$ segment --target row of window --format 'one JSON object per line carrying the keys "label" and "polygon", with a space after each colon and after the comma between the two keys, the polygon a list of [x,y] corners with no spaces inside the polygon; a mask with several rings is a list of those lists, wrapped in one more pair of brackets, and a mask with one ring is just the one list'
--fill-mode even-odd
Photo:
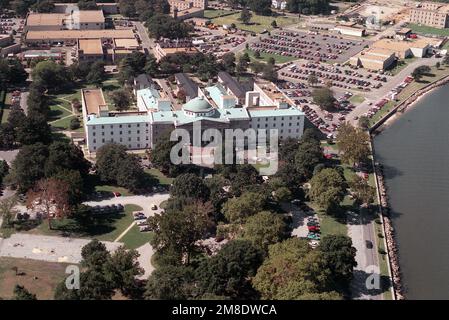
{"label": "row of window", "polygon": [[[132,140],[132,138],[130,137],[127,138],[128,142],[131,142]],[[105,143],[106,140],[103,137],[101,140],[102,143]],[[119,138],[119,141],[117,142],[123,142],[123,138]],[[107,141],[114,142],[115,142],[113,138]],[[136,141],[140,141],[140,137],[138,137],[137,136]],[[93,142],[94,144],[98,141],[95,139],[93,139]],[[145,136],[145,140],[148,141],[149,139],[148,135],[146,138]]]}
{"label": "row of window", "polygon": [[[128,128],[132,128],[132,125],[130,124],[125,125],[119,124],[118,127],[121,128],[124,126],[127,126]],[[101,129],[105,129],[106,126],[104,125],[102,125],[98,127],[101,127]],[[139,129],[140,125],[138,122],[136,125],[137,129],[138,127]],[[94,124],[92,127],[93,131],[94,129],[95,131],[96,127]],[[114,125],[109,125],[109,126],[111,129],[114,128]],[[149,124],[147,123],[146,122],[145,127],[149,127]]]}
{"label": "row of window", "polygon": [[[136,146],[137,149],[141,148],[141,144],[139,142]],[[149,148],[149,144],[147,142],[144,147],[142,144],[142,147]],[[132,149],[133,148],[131,144],[129,144],[127,145],[129,149]],[[95,146],[93,146],[93,150],[95,150],[98,148]],[[111,142],[113,142],[112,140]]]}
{"label": "row of window", "polygon": [[[129,135],[133,134],[131,133],[133,132],[129,130],[127,133]],[[110,135],[114,135],[115,134],[112,130],[110,133]],[[119,131],[119,133],[117,134],[122,135],[123,133],[123,131]],[[140,134],[140,130],[138,130],[137,129],[136,134]],[[96,136],[96,132],[92,132],[92,135],[95,136]],[[101,132],[101,135],[104,136],[105,134],[105,132]],[[150,132],[147,130],[144,132],[148,134]]]}

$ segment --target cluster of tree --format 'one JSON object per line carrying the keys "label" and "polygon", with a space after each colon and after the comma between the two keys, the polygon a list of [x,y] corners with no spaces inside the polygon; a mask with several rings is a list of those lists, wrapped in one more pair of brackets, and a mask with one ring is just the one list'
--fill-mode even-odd
{"label": "cluster of tree", "polygon": [[33,83],[36,87],[40,87],[50,92],[56,92],[60,90],[65,89],[73,83],[73,79],[72,74],[66,66],[58,64],[50,60],[39,62],[33,69],[31,74],[33,81]]}
{"label": "cluster of tree", "polygon": [[27,74],[25,70],[19,60],[13,59],[6,59],[0,58],[0,90],[5,89],[8,87],[23,84],[27,78]]}
{"label": "cluster of tree", "polygon": [[426,65],[421,65],[423,66],[419,66],[414,69],[411,75],[414,79],[414,80],[419,81],[423,78],[422,77],[427,75],[430,73],[431,69],[430,67]]}
{"label": "cluster of tree", "polygon": [[[277,80],[278,79],[278,75],[275,66],[275,60],[274,58],[270,58],[267,63],[257,61],[253,61],[250,65],[251,70],[255,73],[257,74],[261,74],[261,77],[265,79],[273,82]],[[260,53],[256,51],[254,54],[255,58],[258,59],[260,58]]]}
{"label": "cluster of tree", "polygon": [[286,10],[292,13],[298,13],[307,15],[312,14],[312,15],[323,14],[329,14],[330,10],[329,0],[287,0]]}
{"label": "cluster of tree", "polygon": [[311,187],[309,191],[309,198],[316,203],[328,213],[330,213],[338,208],[346,193],[346,182],[343,174],[339,170],[332,168],[324,168],[312,176],[310,183]]}
{"label": "cluster of tree", "polygon": [[366,163],[369,159],[370,153],[370,149],[369,144],[370,140],[369,135],[360,128],[356,128],[345,121],[339,128],[336,139],[337,139],[337,145],[341,153],[341,160],[345,163],[352,166],[356,164],[362,163]]}
{"label": "cluster of tree", "polygon": [[151,183],[140,164],[138,155],[127,154],[125,146],[115,143],[108,143],[98,149],[96,159],[96,172],[98,176],[103,182],[110,183],[126,188],[131,191],[137,193],[147,191],[147,189],[151,187]]}
{"label": "cluster of tree", "polygon": [[38,142],[34,144],[23,146],[20,150],[12,164],[9,173],[4,180],[9,184],[17,188],[20,193],[24,193],[33,188],[38,181],[45,178],[53,178],[67,182],[69,186],[68,195],[71,203],[76,203],[82,198],[86,185],[86,180],[90,167],[90,163],[85,159],[81,150],[73,144],[65,141],[57,141],[48,145]]}
{"label": "cluster of tree", "polygon": [[158,72],[158,65],[155,58],[152,54],[148,55],[148,56],[141,52],[133,52],[133,53],[120,60],[119,66],[119,70],[118,79],[120,83],[128,83],[136,76],[142,73],[147,73],[153,75]]}
{"label": "cluster of tree", "polygon": [[1,160],[0,163],[0,188],[3,182],[4,177],[9,173],[9,167],[8,163],[4,160]]}
{"label": "cluster of tree", "polygon": [[173,74],[179,72],[195,73],[199,77],[201,81],[207,81],[214,78],[220,70],[226,70],[224,63],[232,67],[234,63],[232,60],[236,58],[232,55],[228,55],[225,61],[219,62],[213,55],[209,54],[198,53],[193,55],[189,55],[182,53],[178,53],[173,55],[167,56],[161,59],[159,63],[159,72],[166,75],[169,74]]}
{"label": "cluster of tree", "polygon": [[136,250],[127,250],[123,247],[120,247],[112,254],[107,250],[105,245],[97,240],[93,240],[82,248],[81,254],[82,258],[81,264],[82,270],[80,274],[80,289],[67,289],[66,280],[59,284],[55,291],[55,299],[60,300],[110,300],[118,290],[123,295],[130,298],[141,298],[143,291],[136,277],[143,274],[143,270],[136,259],[140,256]]}
{"label": "cluster of tree", "polygon": [[262,299],[291,300],[335,300],[342,299],[342,294],[346,294],[352,277],[353,268],[357,265],[355,258],[356,250],[352,245],[351,239],[346,236],[337,236],[331,235],[323,238],[316,250],[311,249],[307,241],[297,238],[292,238],[269,246],[268,256],[258,270],[253,280],[253,285],[260,292]]}
{"label": "cluster of tree", "polygon": [[146,22],[146,26],[148,29],[149,33],[152,38],[158,39],[162,38],[175,39],[187,38],[193,30],[192,26],[174,18],[169,15],[165,14],[153,14]]}
{"label": "cluster of tree", "polygon": [[119,5],[120,13],[127,17],[138,17],[140,21],[146,21],[154,15],[157,14],[167,14],[171,11],[167,0],[139,0],[135,1],[125,0],[120,0]]}
{"label": "cluster of tree", "polygon": [[333,92],[330,88],[326,87],[324,87],[313,90],[312,94],[313,102],[318,105],[321,109],[328,111],[333,111],[334,109],[334,104],[336,100]]}
{"label": "cluster of tree", "polygon": [[255,13],[261,15],[270,15],[272,14],[271,7],[272,4],[270,0],[226,0],[227,4],[234,8],[243,8],[243,10],[247,10],[247,8],[248,8]]}

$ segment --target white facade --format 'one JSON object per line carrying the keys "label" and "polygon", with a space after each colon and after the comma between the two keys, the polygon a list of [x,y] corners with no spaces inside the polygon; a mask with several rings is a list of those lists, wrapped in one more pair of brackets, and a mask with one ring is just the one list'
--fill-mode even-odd
{"label": "white facade", "polygon": [[291,109],[287,109],[285,113],[283,112],[276,112],[277,110],[270,111],[248,110],[251,118],[250,123],[250,128],[257,130],[266,129],[268,134],[270,129],[277,129],[279,138],[280,139],[292,138],[299,139],[302,135],[304,128],[304,114],[298,115],[293,109],[290,116],[289,114]]}
{"label": "white facade", "polygon": [[286,1],[278,0],[272,0],[272,7],[276,9],[284,10],[286,7],[287,3]]}

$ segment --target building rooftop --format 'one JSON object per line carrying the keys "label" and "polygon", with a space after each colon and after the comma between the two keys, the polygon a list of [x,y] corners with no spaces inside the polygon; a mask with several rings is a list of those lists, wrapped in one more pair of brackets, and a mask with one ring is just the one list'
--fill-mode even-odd
{"label": "building rooftop", "polygon": [[131,48],[133,49],[139,47],[139,44],[136,38],[132,37],[133,38],[126,38],[114,39],[115,46],[121,48]]}
{"label": "building rooftop", "polygon": [[222,71],[218,73],[219,80],[220,78],[223,83],[223,85],[229,89],[236,97],[240,98],[244,98],[245,96],[246,91],[240,83],[232,77],[229,73]]}
{"label": "building rooftop", "polygon": [[300,116],[304,115],[304,113],[298,109],[294,107],[285,108],[267,107],[252,107],[247,109],[250,116],[253,117],[264,117],[285,116]]}
{"label": "building rooftop", "polygon": [[103,54],[103,50],[102,43],[100,39],[80,39],[78,43],[79,43],[79,50],[82,50],[84,54],[99,55]]}
{"label": "building rooftop", "polygon": [[66,30],[44,31],[28,31],[26,35],[26,40],[48,40],[71,39],[75,40],[78,39],[97,39],[110,38],[114,39],[123,38],[133,38],[134,34],[132,30],[123,30],[105,29],[100,30]]}
{"label": "building rooftop", "polygon": [[197,97],[198,93],[198,85],[189,77],[184,73],[177,73],[176,75],[175,73],[175,78],[178,83],[178,86],[183,89],[188,97],[193,98]]}
{"label": "building rooftop", "polygon": [[183,109],[187,111],[196,112],[194,113],[202,112],[206,112],[211,111],[212,107],[208,101],[203,97],[197,97],[193,99],[192,99],[185,104],[184,103]]}
{"label": "building rooftop", "polygon": [[380,48],[387,49],[395,51],[403,51],[407,50],[411,48],[425,48],[428,44],[429,46],[429,41],[425,39],[419,39],[412,41],[405,41],[386,39],[380,39],[372,44],[372,47],[376,48]]}
{"label": "building rooftop", "polygon": [[30,13],[27,17],[26,21],[26,25],[29,26],[61,26],[63,25],[63,21],[66,17],[66,14],[58,13]]}
{"label": "building rooftop", "polygon": [[154,82],[152,78],[147,74],[141,74],[134,78],[134,86],[136,90],[139,90],[147,88],[153,87],[155,83]]}
{"label": "building rooftop", "polygon": [[101,89],[83,89],[82,92],[82,97],[84,100],[85,105],[87,114],[99,114],[101,109],[107,108],[107,105],[104,98],[103,93]]}
{"label": "building rooftop", "polygon": [[[103,23],[105,22],[105,18],[102,10],[83,10],[79,11],[79,21],[81,23]],[[71,16],[75,19],[78,18],[78,16],[76,12]]]}

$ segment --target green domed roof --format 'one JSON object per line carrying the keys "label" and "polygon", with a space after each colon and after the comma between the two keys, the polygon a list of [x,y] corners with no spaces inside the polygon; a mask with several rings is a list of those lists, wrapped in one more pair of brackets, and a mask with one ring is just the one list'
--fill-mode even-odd
{"label": "green domed roof", "polygon": [[207,101],[204,97],[197,97],[193,99],[192,99],[183,106],[183,109],[187,111],[196,112],[194,113],[202,112],[206,112],[211,111],[212,107]]}

